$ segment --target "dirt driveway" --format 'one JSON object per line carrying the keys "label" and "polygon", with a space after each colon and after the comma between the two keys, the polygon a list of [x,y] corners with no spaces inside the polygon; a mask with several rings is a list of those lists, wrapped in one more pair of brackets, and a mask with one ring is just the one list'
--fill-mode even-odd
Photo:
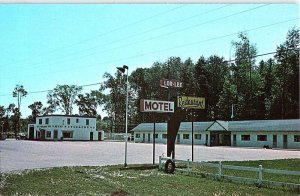
{"label": "dirt driveway", "polygon": [[[88,166],[103,165],[124,164],[124,142],[71,142],[63,141],[64,142],[43,141],[6,140],[4,141],[0,141],[0,172],[7,172],[27,169],[65,166]],[[286,150],[242,148],[194,146],[194,161],[234,160],[252,160],[275,159],[296,158],[300,158],[300,150]],[[153,148],[152,144],[148,144],[128,143],[128,164],[139,163],[152,163],[152,152]],[[187,145],[176,145],[176,159],[191,159],[191,146]],[[156,144],[156,163],[158,163],[158,156],[166,156],[166,144]]]}

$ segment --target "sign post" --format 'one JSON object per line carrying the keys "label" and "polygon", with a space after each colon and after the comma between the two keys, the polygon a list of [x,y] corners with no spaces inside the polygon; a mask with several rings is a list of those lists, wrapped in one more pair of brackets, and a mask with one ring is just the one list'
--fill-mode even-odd
{"label": "sign post", "polygon": [[[143,112],[148,112],[165,113],[174,113],[174,102],[166,101],[155,100],[141,99],[140,102],[140,111]],[[153,138],[153,166],[155,163],[155,145],[156,127],[156,119],[154,115],[154,119]]]}
{"label": "sign post", "polygon": [[[205,98],[201,97],[196,97],[182,96],[178,96],[177,101],[177,106],[182,108],[193,109],[205,109]],[[194,159],[194,120],[192,117],[192,125],[191,129],[192,133],[192,162]]]}

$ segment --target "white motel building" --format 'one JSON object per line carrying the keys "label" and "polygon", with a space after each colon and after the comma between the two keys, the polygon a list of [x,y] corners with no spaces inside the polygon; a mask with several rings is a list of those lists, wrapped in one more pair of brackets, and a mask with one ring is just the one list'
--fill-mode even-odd
{"label": "white motel building", "polygon": [[28,124],[28,139],[33,140],[64,140],[71,141],[69,140],[84,141],[98,141],[103,140],[104,135],[102,131],[96,131],[96,117],[90,117],[74,115],[46,115],[44,116],[40,116],[36,118],[36,124]]}
{"label": "white motel building", "polygon": [[[262,120],[240,121],[226,121],[204,122],[193,122],[193,137],[192,134],[192,122],[182,122],[180,126],[176,140],[176,144],[192,144],[192,138],[195,145],[220,146],[228,146],[251,147],[285,148],[294,149],[300,149],[300,119],[290,119],[288,120]],[[134,133],[134,142],[139,143],[152,143],[153,139],[154,123],[142,123],[130,131]],[[155,123],[155,131],[156,129],[155,140],[156,143],[167,143],[167,123]]]}

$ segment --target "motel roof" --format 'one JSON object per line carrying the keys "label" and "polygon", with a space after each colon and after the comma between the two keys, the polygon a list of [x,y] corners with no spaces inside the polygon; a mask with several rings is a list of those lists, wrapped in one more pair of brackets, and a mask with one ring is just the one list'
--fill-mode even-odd
{"label": "motel roof", "polygon": [[[241,121],[220,121],[198,122],[193,122],[194,131],[206,131],[204,130],[211,131],[251,131],[300,131],[300,119],[290,119],[286,120],[263,120]],[[152,132],[154,128],[154,123],[142,123],[130,131],[137,132]],[[179,131],[188,131],[192,129],[192,122],[182,122],[180,126]],[[167,123],[156,123],[156,132],[167,132]]]}
{"label": "motel roof", "polygon": [[265,120],[245,121],[235,121],[229,122],[229,130],[232,131],[300,131],[300,119],[289,119],[287,120]]}

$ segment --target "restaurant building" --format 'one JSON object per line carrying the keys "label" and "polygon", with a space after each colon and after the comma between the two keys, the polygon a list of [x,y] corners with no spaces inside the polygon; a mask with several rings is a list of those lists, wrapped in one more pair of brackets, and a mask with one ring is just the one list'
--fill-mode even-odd
{"label": "restaurant building", "polygon": [[97,141],[103,140],[104,135],[102,131],[96,131],[96,117],[92,117],[73,115],[46,115],[42,116],[36,117],[36,124],[28,124],[28,139],[33,140],[64,140],[71,141],[69,140],[84,141]]}

